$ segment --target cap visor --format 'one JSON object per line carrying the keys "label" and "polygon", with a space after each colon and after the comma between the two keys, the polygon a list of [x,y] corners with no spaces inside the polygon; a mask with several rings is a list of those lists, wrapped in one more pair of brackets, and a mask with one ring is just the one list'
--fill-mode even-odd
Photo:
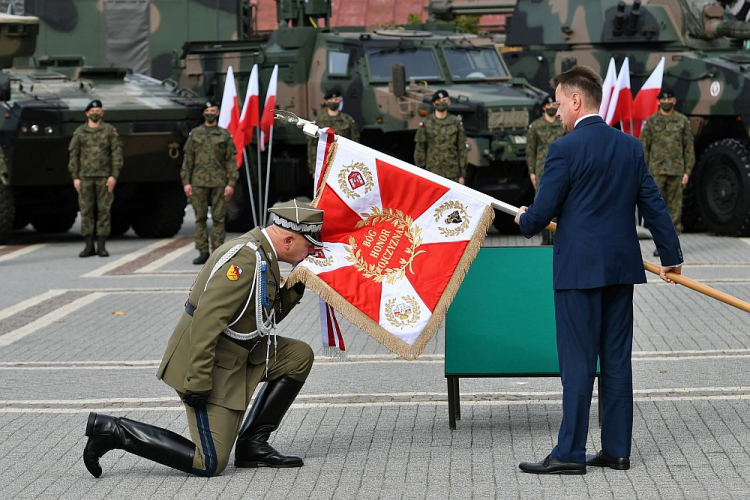
{"label": "cap visor", "polygon": [[307,234],[303,234],[304,237],[311,243],[315,246],[318,247],[323,247],[324,245],[320,237],[320,233],[314,233],[313,235]]}

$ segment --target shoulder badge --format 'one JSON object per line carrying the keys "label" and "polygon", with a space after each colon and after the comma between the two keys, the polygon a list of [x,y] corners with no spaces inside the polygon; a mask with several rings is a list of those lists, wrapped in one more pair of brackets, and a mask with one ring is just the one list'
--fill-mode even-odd
{"label": "shoulder badge", "polygon": [[237,281],[240,277],[243,272],[243,271],[238,265],[234,264],[232,264],[229,268],[226,273],[227,277],[230,281]]}

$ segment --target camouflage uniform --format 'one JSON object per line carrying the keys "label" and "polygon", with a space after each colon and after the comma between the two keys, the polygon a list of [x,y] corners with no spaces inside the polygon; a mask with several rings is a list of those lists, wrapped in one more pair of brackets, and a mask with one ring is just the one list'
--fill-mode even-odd
{"label": "camouflage uniform", "polygon": [[[357,142],[359,141],[359,132],[356,123],[352,117],[346,113],[340,112],[335,116],[330,116],[325,110],[321,117],[316,120],[316,125],[322,128],[328,127],[334,130],[336,134],[347,139]],[[317,138],[310,138],[308,149],[308,167],[311,174],[314,175],[316,166],[317,147],[318,143]]]}
{"label": "camouflage uniform", "polygon": [[695,157],[692,134],[687,116],[675,111],[669,117],[659,112],[648,118],[641,134],[645,160],[654,179],[666,203],[676,229],[678,233],[682,232],[681,216],[682,202],[682,179],[684,174],[690,175],[695,162]]}
{"label": "camouflage uniform", "polygon": [[536,176],[536,182],[538,187],[544,170],[546,156],[550,144],[564,135],[565,131],[561,121],[557,119],[550,123],[543,116],[530,124],[527,137],[526,160],[530,175],[533,174]]}
{"label": "camouflage uniform", "polygon": [[443,119],[439,119],[432,113],[421,123],[416,133],[414,159],[416,165],[454,181],[458,181],[459,177],[465,177],[468,157],[468,151],[466,147],[466,137],[460,116],[448,115]]}
{"label": "camouflage uniform", "polygon": [[196,222],[195,241],[196,249],[202,253],[208,253],[208,238],[207,225],[208,207],[211,206],[212,227],[211,240],[211,248],[216,249],[225,242],[225,216],[226,212],[224,196],[224,190],[227,185],[234,187],[239,177],[236,161],[237,152],[231,135],[227,130],[217,126],[208,127],[204,124],[193,129],[184,148],[184,160],[181,172],[182,185],[192,184],[191,202],[195,212]]}
{"label": "camouflage uniform", "polygon": [[107,237],[111,230],[111,208],[115,195],[109,192],[107,185],[108,177],[118,178],[123,165],[122,147],[116,129],[103,121],[99,127],[92,128],[85,124],[76,129],[69,145],[69,161],[68,168],[73,179],[80,179],[79,205],[81,214],[82,233],[84,237],[93,236],[96,228],[96,236]]}

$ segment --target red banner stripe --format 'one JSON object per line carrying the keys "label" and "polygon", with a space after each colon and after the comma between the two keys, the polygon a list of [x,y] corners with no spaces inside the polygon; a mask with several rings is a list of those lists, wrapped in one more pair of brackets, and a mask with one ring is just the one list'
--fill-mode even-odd
{"label": "red banner stripe", "polygon": [[328,188],[323,191],[318,207],[324,210],[324,222],[322,232],[322,237],[325,242],[330,243],[344,243],[348,244],[350,235],[354,233],[353,228],[356,228],[356,224],[362,220],[362,217],[352,210],[350,206],[332,189]]}
{"label": "red banner stripe", "polygon": [[406,276],[420,297],[430,310],[434,310],[453,274],[469,241],[454,242],[423,244],[418,247],[418,251],[425,251],[425,253],[417,256],[412,263],[413,274],[407,270]]}
{"label": "red banner stripe", "polygon": [[379,324],[380,318],[380,306],[382,291],[382,286],[370,279],[363,279],[361,274],[354,267],[350,266],[327,272],[321,273],[317,276],[322,279],[330,286],[339,293],[356,308]]}
{"label": "red banner stripe", "polygon": [[389,208],[398,209],[415,219],[421,215],[446,193],[450,191],[448,187],[440,185],[428,180],[390,165],[380,160],[376,160],[381,199],[383,208]]}

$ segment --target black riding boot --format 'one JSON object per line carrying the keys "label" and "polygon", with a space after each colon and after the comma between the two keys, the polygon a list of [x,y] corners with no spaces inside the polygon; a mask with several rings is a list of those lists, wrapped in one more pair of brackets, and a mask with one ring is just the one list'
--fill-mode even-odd
{"label": "black riding boot", "polygon": [[289,377],[282,377],[266,383],[264,387],[260,390],[252,407],[240,430],[239,436],[235,448],[235,466],[247,468],[263,467],[284,468],[299,467],[303,466],[303,460],[296,456],[284,456],[267,443],[271,432],[277,429],[282,419],[304,384]]}
{"label": "black riding boot", "polygon": [[195,449],[194,443],[188,439],[171,431],[125,418],[119,418],[106,415],[98,415],[92,412],[89,416],[86,430],[86,434],[89,438],[84,450],[83,458],[85,466],[94,477],[100,477],[102,470],[98,460],[105,454],[113,449],[121,449],[147,459],[187,473],[191,473]]}
{"label": "black riding boot", "polygon": [[94,245],[93,236],[84,236],[85,246],[84,250],[79,253],[79,257],[83,258],[92,256],[96,254],[96,251]]}
{"label": "black riding boot", "polygon": [[200,252],[198,257],[193,260],[193,264],[196,265],[203,265],[208,260],[209,256],[210,256],[208,252]]}
{"label": "black riding boot", "polygon": [[100,236],[98,237],[97,246],[97,254],[101,257],[107,257],[110,255],[109,254],[106,249],[105,246],[106,237]]}

